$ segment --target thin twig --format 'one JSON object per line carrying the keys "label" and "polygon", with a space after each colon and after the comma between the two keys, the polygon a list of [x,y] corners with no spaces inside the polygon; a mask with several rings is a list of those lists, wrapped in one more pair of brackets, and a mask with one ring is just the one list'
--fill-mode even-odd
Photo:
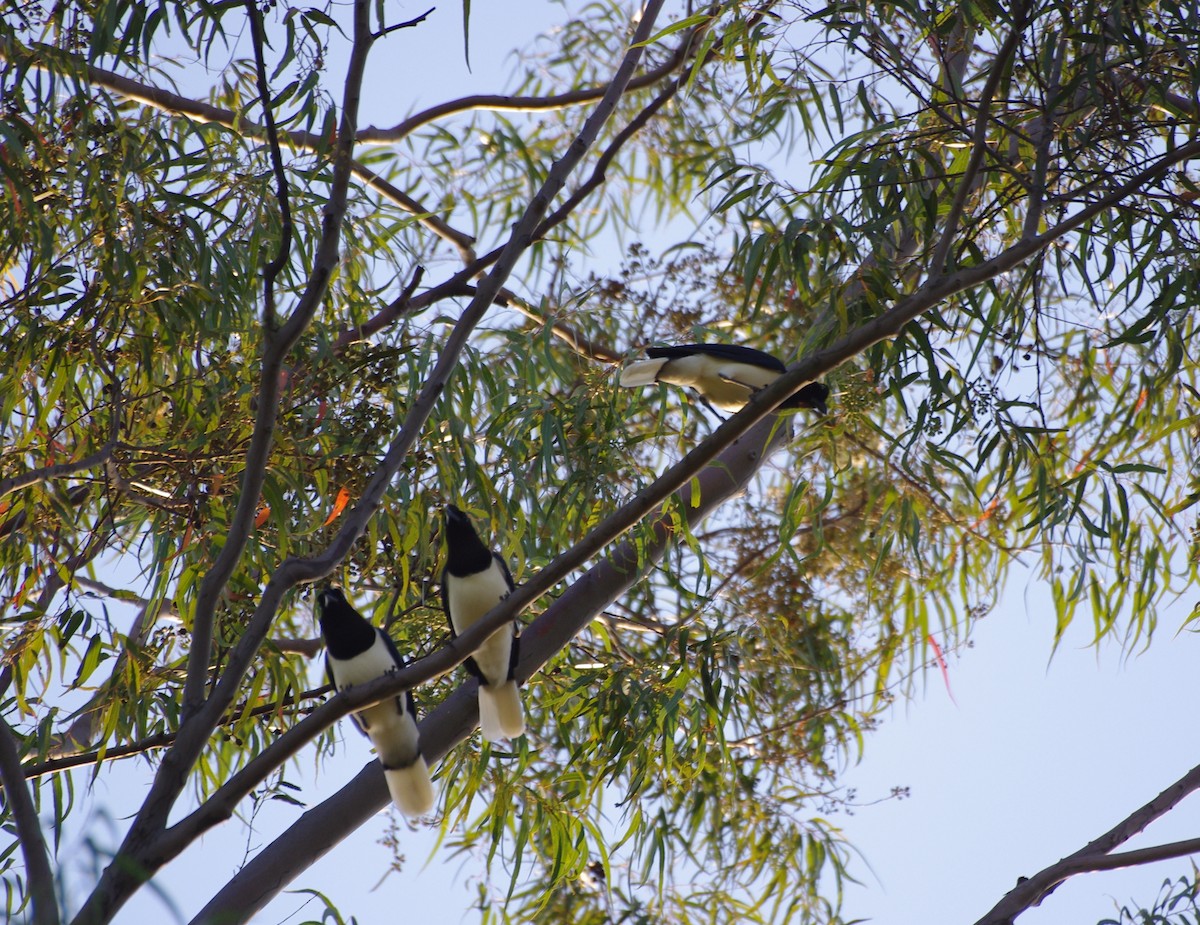
{"label": "thin twig", "polygon": [[426,11],[418,16],[406,21],[386,27],[375,32],[372,37],[375,42],[381,39],[393,32],[403,29],[414,27],[425,21],[435,8],[431,7]]}
{"label": "thin twig", "polygon": [[933,251],[929,269],[935,274],[943,273],[950,250],[953,245],[968,196],[972,193],[978,173],[987,152],[986,135],[990,122],[990,114],[995,94],[1022,37],[1028,14],[1028,0],[1018,0],[1012,12],[1012,26],[1004,44],[998,52],[993,62],[979,102],[972,141],[972,148],[967,166],[957,188],[955,197],[945,218],[943,232]]}
{"label": "thin twig", "polygon": [[[75,754],[23,765],[22,770],[25,779],[32,779],[113,760],[135,756],[168,747],[178,739],[178,732],[162,732],[122,745]],[[259,705],[248,710],[245,704],[235,706],[218,726],[227,726],[246,718],[274,713],[307,700],[313,700],[324,696],[332,690],[332,686],[327,684],[320,687],[302,692],[298,695],[290,695],[273,702]],[[317,651],[323,646],[323,640],[317,638]],[[307,643],[311,640],[297,640],[296,643]]]}
{"label": "thin twig", "polygon": [[1112,850],[1146,828],[1149,824],[1167,813],[1186,797],[1200,788],[1200,765],[1192,769],[1152,800],[1128,816],[1107,832],[1074,853],[1028,878],[1024,879],[985,915],[975,925],[1010,925],[1020,915],[1039,903],[1067,879],[1079,873],[1141,864],[1200,851],[1200,838],[1169,845],[1112,855]]}
{"label": "thin twig", "polygon": [[282,159],[277,129],[272,108],[263,49],[265,41],[262,19],[257,0],[246,0],[255,60],[256,81],[264,117],[268,147],[276,184],[276,196],[281,212],[281,237],[277,255],[264,269],[264,324],[270,330],[275,329],[275,280],[288,261],[293,233],[293,222],[291,213],[288,183]]}
{"label": "thin twig", "polygon": [[[559,110],[601,100],[612,84],[605,84],[597,87],[544,96],[513,96],[496,94],[472,95],[436,105],[409,117],[391,128],[383,129],[368,127],[359,132],[358,140],[362,143],[386,144],[398,142],[420,127],[444,117],[475,110],[502,112],[534,112]],[[667,77],[684,61],[698,36],[710,26],[705,24],[690,32],[662,65],[630,80],[625,87],[627,93],[651,86]]]}

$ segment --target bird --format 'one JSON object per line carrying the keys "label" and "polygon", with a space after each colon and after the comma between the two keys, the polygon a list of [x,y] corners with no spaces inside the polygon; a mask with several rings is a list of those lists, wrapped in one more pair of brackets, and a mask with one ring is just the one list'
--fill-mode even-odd
{"label": "bird", "polygon": [[[741,345],[709,344],[686,344],[675,346],[650,347],[645,351],[649,358],[632,363],[622,371],[619,382],[622,387],[634,387],[661,382],[692,388],[711,405],[726,412],[739,412],[757,391],[767,386],[787,370],[785,365],[771,354]],[[823,415],[827,413],[828,385],[812,381],[780,405],[780,409],[809,408]]]}
{"label": "bird", "polygon": [[[514,585],[507,563],[483,543],[467,515],[455,506],[447,505],[444,512],[447,558],[442,577],[442,598],[452,635],[457,636],[465,632],[512,591]],[[467,669],[479,680],[479,711],[481,732],[485,740],[513,739],[525,733],[525,723],[520,692],[514,676],[519,650],[519,629],[516,620],[494,631],[466,660]]]}
{"label": "bird", "polygon": [[[373,743],[383,768],[389,792],[396,806],[408,817],[423,816],[431,810],[435,797],[426,762],[421,752],[414,701],[409,691],[351,714],[355,724]],[[329,587],[318,594],[319,620],[326,647],[326,670],[328,678],[338,692],[403,668],[404,661],[387,632],[373,626],[351,606],[340,588]]]}

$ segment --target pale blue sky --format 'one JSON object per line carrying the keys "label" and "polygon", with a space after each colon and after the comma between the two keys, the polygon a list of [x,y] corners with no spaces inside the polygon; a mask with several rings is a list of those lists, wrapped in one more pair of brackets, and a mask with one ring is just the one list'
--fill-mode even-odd
{"label": "pale blue sky", "polygon": [[[890,720],[868,738],[864,760],[845,777],[864,802],[883,797],[897,784],[912,787],[911,798],[860,808],[853,817],[835,817],[870,864],[855,870],[863,884],[848,889],[846,913],[889,925],[971,925],[1017,881],[1076,849],[1162,790],[1199,760],[1193,729],[1200,646],[1193,634],[1174,635],[1193,605],[1195,595],[1166,614],[1148,652],[1126,658],[1114,647],[1090,649],[1085,626],[1072,631],[1050,661],[1054,617],[1043,590],[1018,578],[995,611],[978,624],[974,647],[950,659],[951,702],[938,672],[929,675],[923,695],[897,706]],[[426,105],[466,93],[500,91],[511,63],[508,53],[560,16],[558,5],[523,3],[518,17],[512,3],[474,3],[470,74],[463,63],[460,6],[441,6],[420,29],[395,34],[372,60],[361,121],[387,125],[406,115],[413,100]],[[388,818],[379,815],[291,886],[318,889],[364,924],[389,921],[473,922],[477,882],[484,876],[483,857],[436,855],[423,870],[437,833],[429,828],[406,837],[406,870],[385,878],[391,854],[377,843]],[[300,811],[280,803],[263,809],[251,838],[237,821],[211,833],[155,881],[189,919],[238,866],[245,853],[264,845]],[[1124,873],[1091,874],[1061,888],[1020,923],[1092,923],[1113,911],[1112,898],[1150,900],[1163,880],[1189,869],[1185,860]],[[99,774],[95,796],[113,815],[128,816],[146,789],[146,767],[135,760],[112,763]],[[297,795],[311,805],[336,790],[370,758],[367,742],[342,723],[347,748]],[[1196,836],[1200,831],[1200,806],[1192,799],[1135,846]],[[305,899],[285,893],[255,920],[264,923],[303,921],[320,915],[315,902],[295,916]],[[161,920],[162,902],[145,890],[121,913],[120,922]],[[103,824],[95,816],[88,827],[106,844]],[[398,16],[413,16],[427,7],[404,4]]]}

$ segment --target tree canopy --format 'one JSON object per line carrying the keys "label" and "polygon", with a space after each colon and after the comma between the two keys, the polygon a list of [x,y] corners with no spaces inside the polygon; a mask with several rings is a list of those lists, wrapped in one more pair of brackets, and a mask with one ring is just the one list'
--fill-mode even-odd
{"label": "tree canopy", "polygon": [[[243,922],[388,801],[376,761],[333,795],[291,792],[287,768],[363,742],[335,737],[333,724],[357,707],[413,689],[446,845],[483,847],[505,899],[483,910],[490,921],[834,921],[849,848],[824,816],[828,791],[883,709],[924,668],[967,641],[1021,559],[1052,588],[1059,632],[1076,620],[1128,648],[1150,642],[1160,605],[1194,581],[1200,553],[1195,305],[1200,297],[1194,158],[1200,154],[1200,17],[1177,3],[1033,0],[948,8],[907,0],[866,3],[588,4],[562,11],[563,26],[527,40],[495,93],[424,103],[434,83],[382,69],[421,41],[432,15],[365,1],[311,5],[101,1],[13,4],[0,25],[3,365],[0,369],[0,596],[5,603],[0,732],[5,910],[35,922],[107,923],[161,869],[266,787],[309,807],[193,914],[196,922]],[[776,354],[789,369],[734,416],[717,415],[676,388],[619,389],[616,370],[648,344],[740,343]],[[451,641],[440,604],[441,508],[460,505],[510,565],[518,589],[471,632]],[[54,857],[59,824],[95,804],[92,777],[133,756],[149,758],[147,796],[93,883],[62,885]],[[322,685],[313,590],[336,581],[412,662],[406,670],[332,697]],[[481,744],[463,658],[513,614],[521,614],[528,734],[506,748]],[[1011,921],[1067,876],[1111,863],[1118,845],[1200,785],[1200,768],[1088,847],[1016,888],[983,921]],[[832,387],[830,415],[775,412],[799,386],[818,378]],[[479,43],[464,3],[465,48]]]}

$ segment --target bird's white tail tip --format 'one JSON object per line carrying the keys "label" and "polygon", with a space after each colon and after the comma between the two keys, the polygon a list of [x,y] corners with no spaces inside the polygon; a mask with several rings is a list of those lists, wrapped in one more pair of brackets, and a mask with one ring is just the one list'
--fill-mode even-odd
{"label": "bird's white tail tip", "polygon": [[405,816],[413,818],[428,814],[434,806],[435,796],[427,766],[423,757],[418,756],[415,762],[409,767],[385,770],[385,777],[392,800]]}
{"label": "bird's white tail tip", "polygon": [[502,739],[514,739],[525,733],[525,723],[520,691],[515,681],[509,681],[503,684],[494,686],[481,685],[479,689],[479,702],[480,726],[483,737],[490,742]]}
{"label": "bird's white tail tip", "polygon": [[667,362],[667,358],[657,358],[639,361],[629,365],[621,372],[619,383],[622,387],[637,387],[651,384],[657,381],[657,376],[662,366]]}

